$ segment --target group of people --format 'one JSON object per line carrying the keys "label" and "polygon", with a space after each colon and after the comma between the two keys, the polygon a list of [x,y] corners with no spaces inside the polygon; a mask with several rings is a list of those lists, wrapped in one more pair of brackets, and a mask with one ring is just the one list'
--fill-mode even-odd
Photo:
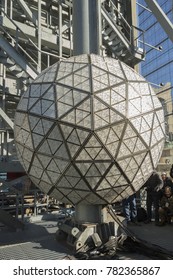
{"label": "group of people", "polygon": [[[160,175],[157,171],[153,171],[153,172],[143,187],[146,192],[146,216],[145,223],[150,223],[152,219],[152,206],[154,210],[154,215],[155,225],[159,226],[163,226],[167,223],[171,223],[171,219],[173,216],[173,183],[172,178],[167,176],[166,172],[164,172]],[[127,198],[122,201],[123,211],[126,218],[128,224],[138,224],[138,215],[136,203],[136,195],[134,194]],[[171,170],[170,173],[171,175]]]}

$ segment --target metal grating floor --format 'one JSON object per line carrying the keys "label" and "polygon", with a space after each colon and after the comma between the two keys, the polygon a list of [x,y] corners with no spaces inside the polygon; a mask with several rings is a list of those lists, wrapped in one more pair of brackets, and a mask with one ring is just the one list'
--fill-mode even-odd
{"label": "metal grating floor", "polygon": [[35,260],[43,260],[47,259],[52,260],[65,259],[71,256],[72,258],[72,253],[70,249],[56,241],[55,237],[55,233],[57,229],[57,221],[43,221],[45,222],[33,223],[28,223],[23,231],[18,231],[13,232],[8,229],[0,227],[0,260],[26,260],[30,259]]}
{"label": "metal grating floor", "polygon": [[45,260],[47,259],[52,260],[56,260],[63,259],[67,257],[67,253],[64,248],[59,245],[55,239],[51,236],[47,237],[45,237],[40,239],[36,241],[32,241],[18,244],[14,244],[2,246],[0,248],[0,259],[3,260],[26,260],[30,259],[35,260]]}

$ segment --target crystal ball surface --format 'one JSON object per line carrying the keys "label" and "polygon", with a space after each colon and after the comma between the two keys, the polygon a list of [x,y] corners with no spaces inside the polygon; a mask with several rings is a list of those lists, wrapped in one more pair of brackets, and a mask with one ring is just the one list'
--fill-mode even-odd
{"label": "crystal ball surface", "polygon": [[30,179],[44,192],[60,201],[75,205],[79,203],[92,204],[110,204],[121,200],[138,191],[156,167],[160,158],[164,145],[165,139],[164,116],[161,104],[151,87],[145,79],[132,69],[118,60],[92,54],[90,55],[81,55],[60,61],[45,70],[31,83],[19,102],[16,112],[14,130],[17,153],[19,159]]}

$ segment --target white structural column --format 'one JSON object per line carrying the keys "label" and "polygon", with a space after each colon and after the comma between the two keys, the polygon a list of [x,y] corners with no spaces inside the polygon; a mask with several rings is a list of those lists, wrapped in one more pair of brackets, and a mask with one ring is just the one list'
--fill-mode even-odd
{"label": "white structural column", "polygon": [[155,0],[145,0],[146,3],[151,10],[162,27],[167,34],[171,41],[173,42],[173,25],[172,23],[163,11],[159,5]]}

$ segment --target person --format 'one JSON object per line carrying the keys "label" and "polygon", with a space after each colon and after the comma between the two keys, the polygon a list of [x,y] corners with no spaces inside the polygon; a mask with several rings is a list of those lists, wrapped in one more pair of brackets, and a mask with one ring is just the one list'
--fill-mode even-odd
{"label": "person", "polygon": [[158,172],[154,170],[150,177],[149,178],[144,185],[145,189],[146,187],[147,195],[146,201],[147,215],[147,221],[146,219],[145,223],[150,223],[152,218],[152,206],[154,207],[155,221],[156,226],[159,222],[159,203],[161,195],[160,194],[161,190],[163,186],[163,181],[161,177]]}
{"label": "person", "polygon": [[159,214],[160,221],[158,225],[160,226],[164,226],[167,223],[171,223],[171,218],[173,215],[173,195],[169,186],[166,186],[164,190],[164,192],[163,196],[160,201]]}
{"label": "person", "polygon": [[162,190],[163,194],[164,192],[165,187],[169,186],[171,188],[172,194],[173,192],[173,183],[171,178],[167,176],[167,173],[166,172],[162,172],[161,176],[163,181],[163,186]]}
{"label": "person", "polygon": [[127,221],[128,226],[129,225],[134,224],[134,225],[138,225],[137,218],[137,213],[136,198],[135,194],[133,194],[128,197],[124,199],[123,198],[122,205],[123,209],[123,213]]}
{"label": "person", "polygon": [[172,163],[171,168],[169,174],[172,179],[173,179],[173,165]]}

